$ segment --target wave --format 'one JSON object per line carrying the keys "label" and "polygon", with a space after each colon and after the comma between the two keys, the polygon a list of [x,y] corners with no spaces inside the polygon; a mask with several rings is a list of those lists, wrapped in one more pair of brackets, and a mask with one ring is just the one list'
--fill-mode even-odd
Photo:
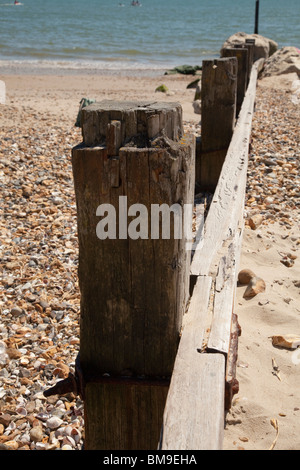
{"label": "wave", "polygon": [[12,74],[54,74],[58,73],[75,74],[89,74],[93,73],[112,74],[120,74],[125,73],[131,75],[141,75],[146,74],[159,75],[163,73],[169,68],[168,64],[164,64],[152,62],[145,63],[117,60],[113,58],[111,60],[95,61],[52,60],[0,60],[0,65],[1,73],[5,75]]}

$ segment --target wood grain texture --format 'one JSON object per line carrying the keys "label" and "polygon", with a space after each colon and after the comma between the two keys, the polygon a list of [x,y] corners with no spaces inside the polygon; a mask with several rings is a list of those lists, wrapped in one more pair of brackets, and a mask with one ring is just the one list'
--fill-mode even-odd
{"label": "wood grain texture", "polygon": [[216,280],[212,322],[207,347],[207,351],[214,352],[212,351],[223,353],[227,357],[229,352],[231,339],[232,327],[232,318],[236,293],[237,278],[242,240],[242,231],[238,229],[231,244],[230,244],[226,255],[222,257],[219,264],[219,268]]}
{"label": "wood grain texture", "polygon": [[178,354],[168,396],[164,414],[163,428],[160,448],[164,451],[171,450],[221,450],[223,444],[224,422],[224,389],[225,359],[222,354],[200,354],[193,350],[189,357]]}
{"label": "wood grain texture", "polygon": [[234,128],[236,107],[237,71],[237,59],[234,57],[230,58],[223,58],[212,60],[204,60],[202,66],[201,99],[201,133],[202,153],[220,150],[227,150],[231,140]]}
{"label": "wood grain texture", "polygon": [[[185,239],[172,239],[173,224],[171,215],[171,239],[151,239],[149,226],[149,239],[119,238],[119,196],[127,196],[127,209],[137,203],[145,205],[150,219],[151,204],[179,204],[192,203],[194,186],[194,138],[186,138],[185,142],[175,143],[172,153],[167,148],[143,149],[122,147],[119,152],[118,168],[120,181],[117,187],[115,176],[111,181],[112,168],[116,172],[116,158],[108,158],[106,147],[78,147],[73,150],[73,169],[77,206],[79,249],[79,280],[81,295],[81,343],[80,352],[82,368],[118,374],[124,369],[130,368],[138,374],[165,376],[171,375],[178,345],[180,329],[189,294],[190,253],[186,251]],[[96,215],[97,206],[104,203],[112,204],[116,209],[116,239],[99,240],[96,233],[97,224],[100,219]],[[135,219],[135,213],[128,217],[128,228]]]}
{"label": "wood grain texture", "polygon": [[[179,342],[183,316],[189,297],[190,252],[186,247],[184,205],[193,205],[195,177],[195,136],[182,134],[182,114],[180,105],[173,103],[127,103],[101,102],[85,109],[83,115],[83,143],[72,150],[72,161],[77,210],[79,248],[79,266],[78,273],[81,298],[80,331],[80,364],[84,386],[86,434],[86,449],[157,449],[165,401],[172,372]],[[174,231],[177,221],[182,229],[176,237]],[[153,228],[153,206],[157,211]]]}
{"label": "wood grain texture", "polygon": [[236,108],[237,72],[237,59],[234,57],[211,60],[204,60],[202,68],[201,101],[201,144],[196,155],[196,173],[197,177],[196,182],[200,189],[213,192],[217,184],[226,155],[232,136],[235,124]]}
{"label": "wood grain texture", "polygon": [[85,450],[156,450],[159,442],[162,423],[163,412],[168,389],[167,385],[127,383],[96,383],[90,382],[86,388],[85,413],[86,417],[85,424]]}
{"label": "wood grain texture", "polygon": [[237,85],[237,95],[236,112],[236,116],[238,116],[240,112],[243,102],[247,87],[248,81],[248,48],[239,46],[234,48],[227,48],[222,50],[222,57],[236,57],[238,62]]}
{"label": "wood grain texture", "polygon": [[200,354],[205,331],[212,279],[204,276],[198,278],[193,292],[179,346],[164,413],[162,435],[160,447],[163,450],[190,450],[217,449],[222,448],[224,421],[225,360],[223,355],[215,354]]}

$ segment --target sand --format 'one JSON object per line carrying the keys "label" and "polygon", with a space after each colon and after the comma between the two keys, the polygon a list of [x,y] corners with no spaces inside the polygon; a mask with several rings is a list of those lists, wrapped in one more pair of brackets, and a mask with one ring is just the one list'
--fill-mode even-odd
{"label": "sand", "polygon": [[[245,229],[240,268],[249,268],[266,282],[266,291],[249,300],[242,298],[246,286],[238,286],[235,310],[242,330],[240,338],[237,373],[240,389],[233,402],[233,406],[226,418],[224,449],[268,450],[276,437],[277,432],[270,420],[277,420],[279,433],[274,449],[300,450],[300,351],[273,347],[271,339],[272,335],[295,333],[300,334],[300,301],[299,221],[293,220],[288,226],[275,219],[264,222],[257,230]],[[129,77],[118,75],[65,75],[58,71],[57,75],[0,75],[6,86],[6,105],[0,105],[1,132],[15,129],[21,125],[30,131],[37,121],[61,130],[73,128],[81,98],[85,97],[97,99],[129,99],[179,101],[182,105],[184,123],[188,129],[195,130],[199,128],[200,116],[194,113],[192,103],[195,90],[186,88],[194,77],[184,75],[148,77]],[[266,78],[258,83],[259,97],[263,96],[264,90],[283,89],[289,93],[295,77],[274,79]],[[281,263],[282,253],[293,253],[297,258],[290,268]],[[155,93],[156,87],[162,84],[168,85],[169,94]],[[74,130],[73,137],[79,141],[80,133]],[[272,358],[279,368],[279,374],[273,367]]]}

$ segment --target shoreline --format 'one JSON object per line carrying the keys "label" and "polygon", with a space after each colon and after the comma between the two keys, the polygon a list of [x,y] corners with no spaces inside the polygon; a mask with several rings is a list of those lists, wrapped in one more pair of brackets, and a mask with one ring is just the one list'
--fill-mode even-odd
{"label": "shoreline", "polygon": [[119,60],[88,61],[77,59],[72,59],[68,60],[64,59],[46,59],[42,60],[38,59],[0,59],[0,75],[62,75],[97,75],[136,76],[153,77],[166,74],[164,73],[178,66],[189,65],[193,67],[202,64],[203,59],[213,59],[219,56],[217,54],[208,56],[200,57],[198,63],[183,62],[157,63],[153,62],[148,63]]}

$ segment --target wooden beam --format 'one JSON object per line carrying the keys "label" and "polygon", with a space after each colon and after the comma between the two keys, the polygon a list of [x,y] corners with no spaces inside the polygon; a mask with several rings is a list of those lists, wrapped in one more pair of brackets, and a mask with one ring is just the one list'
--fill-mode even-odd
{"label": "wooden beam", "polygon": [[205,333],[211,288],[211,277],[199,277],[195,286],[181,338],[175,363],[164,413],[161,440],[159,448],[163,450],[213,450],[222,448],[224,423],[225,357],[221,354],[201,354],[200,352]]}
{"label": "wooden beam", "polygon": [[227,357],[229,352],[231,339],[232,321],[236,291],[237,280],[241,247],[243,230],[237,230],[234,238],[228,249],[228,253],[220,259],[218,274],[216,280],[214,300],[213,315],[207,347],[208,352],[218,352],[222,353]]}
{"label": "wooden beam", "polygon": [[224,389],[225,359],[222,354],[200,354],[195,351],[188,357],[179,355],[176,362],[165,409],[161,442],[159,448],[164,451],[171,450],[221,450],[223,445],[224,423]]}

